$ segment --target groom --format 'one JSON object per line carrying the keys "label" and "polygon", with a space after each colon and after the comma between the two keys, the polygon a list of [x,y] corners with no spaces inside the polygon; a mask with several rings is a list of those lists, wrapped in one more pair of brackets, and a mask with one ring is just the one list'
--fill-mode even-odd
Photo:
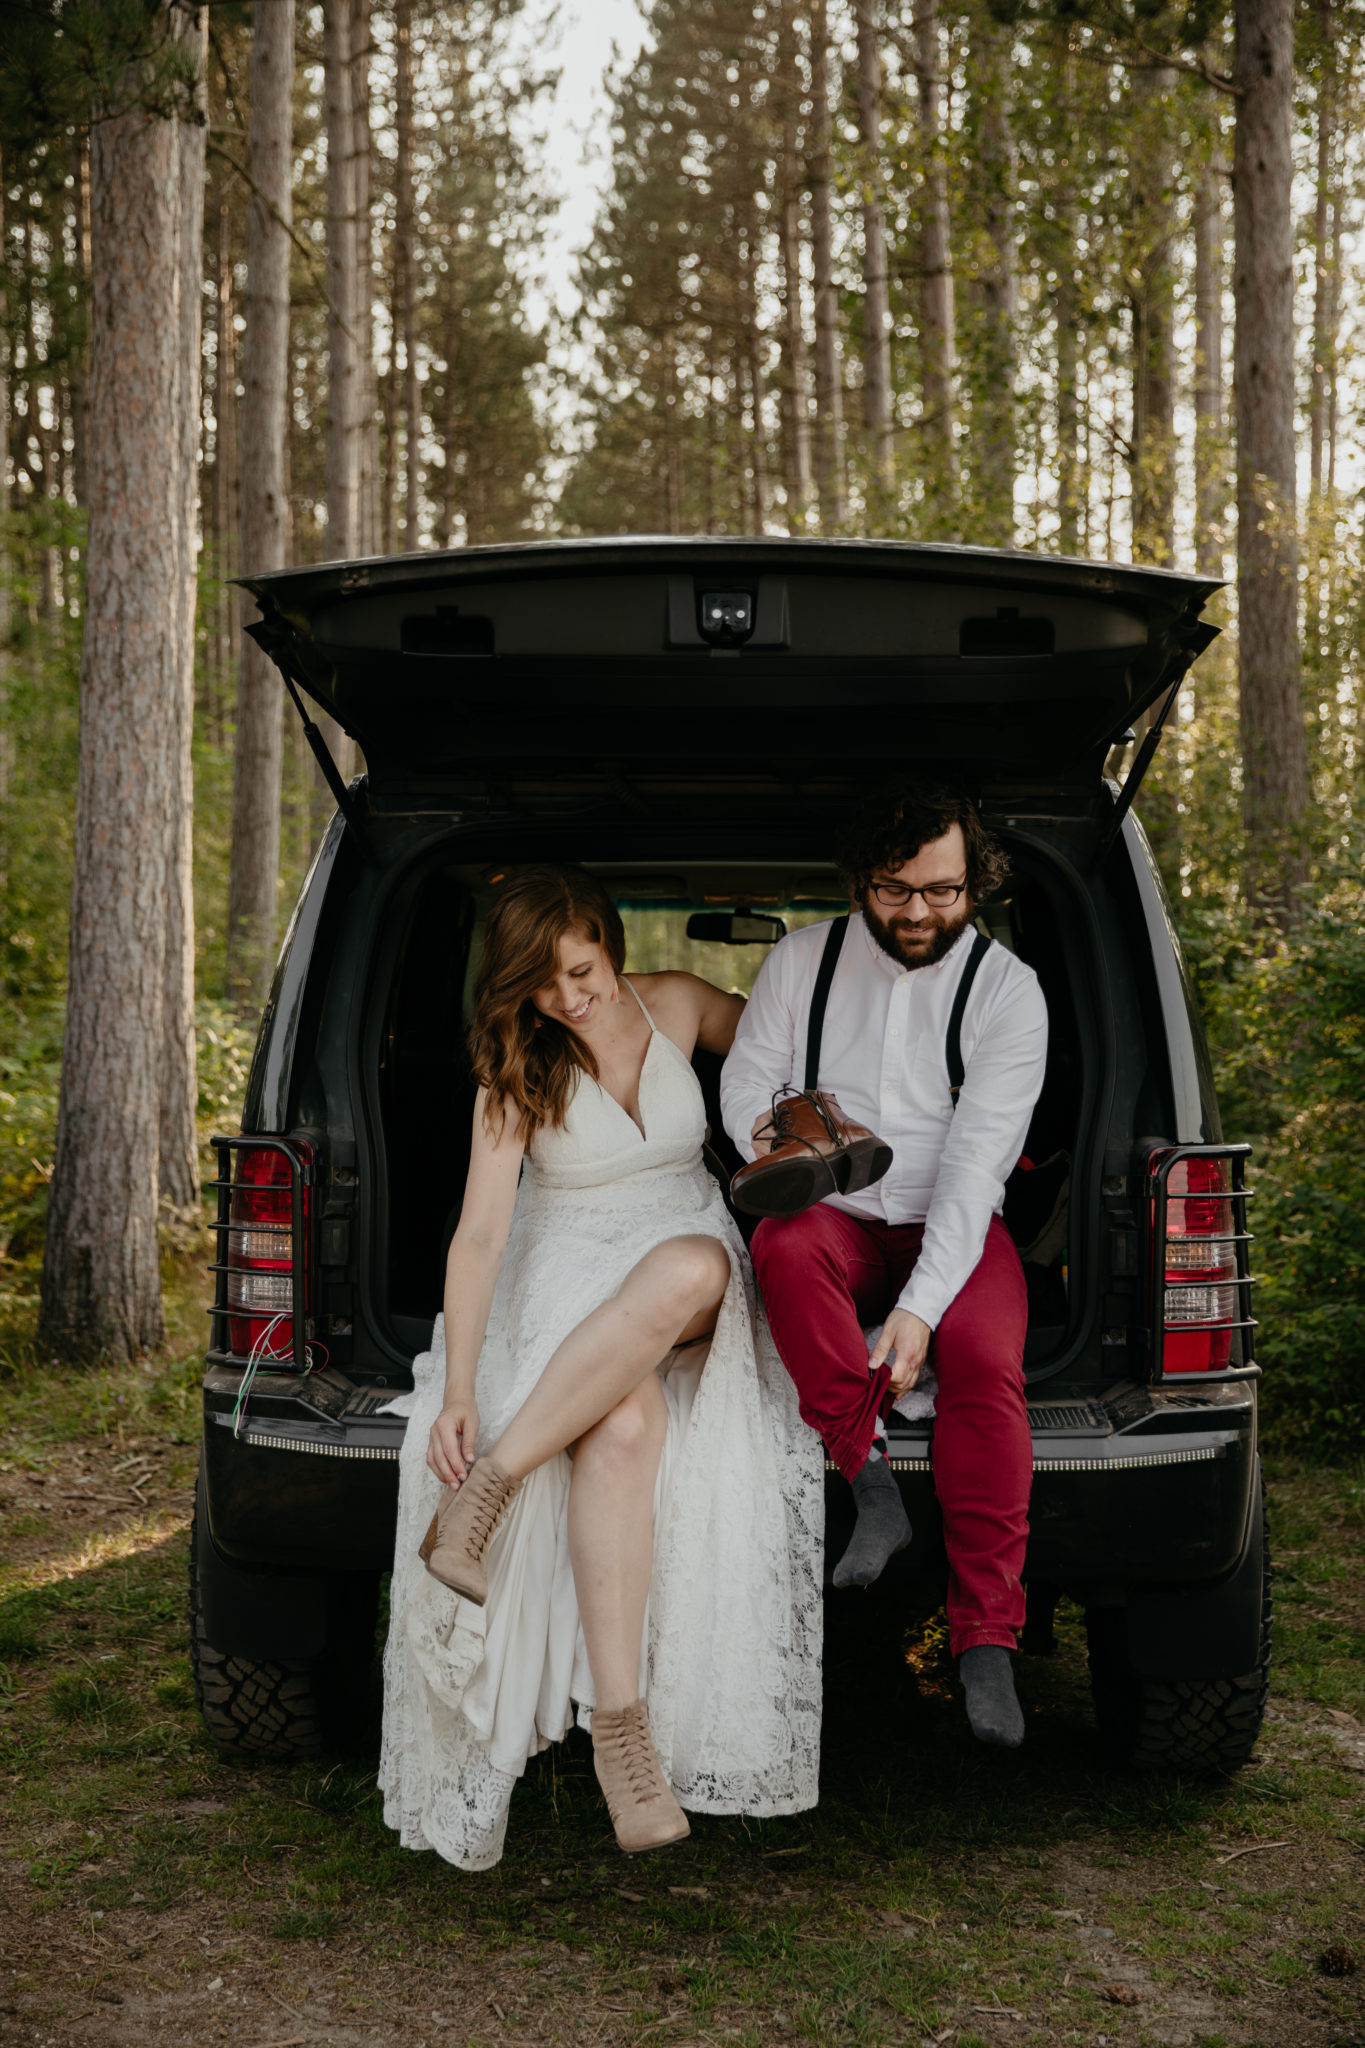
{"label": "groom", "polygon": [[[912,1533],[886,1455],[882,1413],[932,1365],[937,1381],[933,1468],[947,1548],[949,1632],[973,1732],[984,1741],[1014,1748],[1025,1733],[1010,1660],[1025,1615],[1021,1581],[1033,1454],[1021,1375],[1027,1308],[1021,1261],[1000,1217],[1005,1180],[1017,1161],[1044,1077],[1048,1014],[1034,973],[1004,947],[973,942],[976,907],[1004,882],[1007,862],[968,797],[953,789],[918,783],[880,794],[855,813],[838,860],[851,905],[824,1011],[817,1080],[849,1120],[869,1127],[893,1149],[892,1166],[875,1185],[757,1225],[751,1250],[775,1342],[799,1393],[801,1412],[852,1487],[858,1511],[853,1538],[834,1572],[835,1586],[869,1585]],[[800,1087],[812,1001],[831,926],[793,931],[764,962],[722,1073],[724,1124],[746,1160],[779,1143],[770,1128],[774,1093]],[[965,1080],[954,1094],[947,1046],[956,1007]],[[882,1323],[870,1360],[861,1328]]]}

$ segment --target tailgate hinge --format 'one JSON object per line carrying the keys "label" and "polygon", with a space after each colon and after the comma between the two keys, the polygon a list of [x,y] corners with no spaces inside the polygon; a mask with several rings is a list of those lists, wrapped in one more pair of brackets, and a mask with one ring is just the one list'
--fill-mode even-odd
{"label": "tailgate hinge", "polygon": [[367,862],[374,862],[374,851],[360,813],[320,730],[309,715],[300,693],[298,683],[280,643],[280,639],[267,620],[258,620],[247,625],[245,629],[269,657],[281,674],[287,691],[301,720],[305,738],[342,815],[354,836]]}

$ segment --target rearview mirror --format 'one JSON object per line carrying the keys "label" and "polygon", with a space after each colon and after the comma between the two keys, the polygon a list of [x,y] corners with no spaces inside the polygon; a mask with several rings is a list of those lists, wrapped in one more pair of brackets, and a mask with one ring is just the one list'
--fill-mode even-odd
{"label": "rearview mirror", "polygon": [[696,912],[689,917],[685,931],[689,939],[725,944],[774,944],[786,935],[786,925],[780,917],[737,912]]}

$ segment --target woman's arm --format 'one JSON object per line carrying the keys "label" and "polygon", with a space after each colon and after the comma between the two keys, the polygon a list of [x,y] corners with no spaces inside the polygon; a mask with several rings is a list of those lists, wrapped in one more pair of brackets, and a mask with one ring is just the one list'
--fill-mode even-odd
{"label": "woman's arm", "polygon": [[524,1148],[519,1128],[507,1116],[492,1135],[485,1122],[486,1090],[479,1089],[474,1108],[471,1156],[460,1220],[449,1249],[444,1297],[446,1375],[443,1407],[431,1431],[427,1464],[445,1484],[461,1484],[473,1459],[478,1423],[475,1389],[478,1361],[511,1224]]}

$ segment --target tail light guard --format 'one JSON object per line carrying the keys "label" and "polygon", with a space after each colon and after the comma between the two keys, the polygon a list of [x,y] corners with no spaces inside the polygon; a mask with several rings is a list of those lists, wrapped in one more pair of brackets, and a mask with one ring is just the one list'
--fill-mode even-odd
{"label": "tail light guard", "polygon": [[325,1351],[316,1341],[312,1319],[310,1238],[314,1171],[312,1149],[307,1139],[249,1135],[212,1138],[217,1158],[217,1214],[210,1228],[216,1235],[216,1255],[209,1268],[215,1279],[209,1362],[247,1369],[248,1380],[260,1368],[305,1374],[325,1363]]}
{"label": "tail light guard", "polygon": [[1169,1384],[1197,1379],[1200,1384],[1260,1376],[1250,1352],[1256,1321],[1251,1312],[1250,1232],[1246,1228],[1246,1206],[1255,1193],[1244,1184],[1249,1143],[1154,1145],[1144,1157],[1142,1186],[1146,1234],[1147,1327],[1144,1332],[1151,1382]]}

